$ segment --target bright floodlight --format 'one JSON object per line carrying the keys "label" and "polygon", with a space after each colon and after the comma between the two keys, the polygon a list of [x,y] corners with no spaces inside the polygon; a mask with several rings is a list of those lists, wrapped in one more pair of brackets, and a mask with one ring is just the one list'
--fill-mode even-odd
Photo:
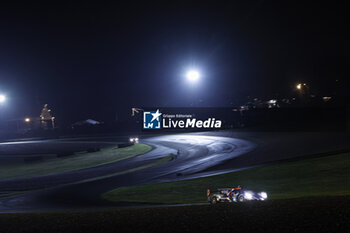
{"label": "bright floodlight", "polygon": [[7,101],[6,100],[6,96],[4,95],[0,95],[0,103]]}
{"label": "bright floodlight", "polygon": [[187,79],[191,82],[196,82],[199,78],[200,76],[198,71],[192,70],[190,71],[188,71],[186,75]]}

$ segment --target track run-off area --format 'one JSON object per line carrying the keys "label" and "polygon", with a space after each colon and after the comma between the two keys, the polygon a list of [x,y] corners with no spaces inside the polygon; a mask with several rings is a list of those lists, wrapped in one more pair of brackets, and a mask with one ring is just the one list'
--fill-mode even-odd
{"label": "track run-off area", "polygon": [[[152,150],[146,153],[114,162],[103,164],[103,165],[42,176],[24,178],[0,180],[0,212],[24,212],[53,211],[65,209],[90,209],[116,207],[119,203],[112,203],[102,199],[101,194],[113,189],[120,187],[197,178],[226,173],[283,159],[334,150],[348,149],[349,138],[347,134],[336,133],[332,136],[338,140],[327,140],[328,135],[316,133],[284,133],[236,133],[225,131],[221,132],[210,132],[178,134],[156,136],[140,137],[140,143],[151,146]],[[114,137],[94,138],[95,142],[101,141],[112,143],[121,139]],[[77,140],[64,139],[78,145],[84,143],[82,139]],[[55,140],[42,140],[40,144],[50,143],[55,146]],[[301,152],[300,148],[301,144],[306,145]],[[86,142],[93,140],[88,138],[84,141]],[[315,142],[319,145],[315,149]],[[29,141],[24,144],[30,145]]]}

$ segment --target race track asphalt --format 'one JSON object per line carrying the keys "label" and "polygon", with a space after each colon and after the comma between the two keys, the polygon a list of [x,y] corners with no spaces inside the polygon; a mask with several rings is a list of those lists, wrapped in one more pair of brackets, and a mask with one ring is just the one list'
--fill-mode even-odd
{"label": "race track asphalt", "polygon": [[[294,157],[326,152],[350,149],[350,139],[347,133],[261,133],[221,131],[219,132],[207,132],[187,134],[178,134],[141,138],[140,142],[151,145],[155,148],[148,153],[118,162],[91,168],[68,172],[47,176],[24,179],[6,180],[0,181],[0,193],[31,191],[14,195],[0,198],[0,212],[23,212],[52,211],[68,209],[82,209],[115,208],[118,204],[108,202],[101,199],[100,195],[105,192],[118,187],[194,178],[225,173],[240,169],[264,164],[278,160],[289,159]],[[150,164],[172,153],[174,160],[155,166],[130,172],[131,169]],[[111,142],[117,140],[110,137]]]}

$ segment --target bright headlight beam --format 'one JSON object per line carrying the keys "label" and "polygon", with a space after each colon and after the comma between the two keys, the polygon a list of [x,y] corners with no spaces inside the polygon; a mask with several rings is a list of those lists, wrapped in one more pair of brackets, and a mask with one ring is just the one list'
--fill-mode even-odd
{"label": "bright headlight beam", "polygon": [[267,193],[265,192],[261,192],[260,194],[262,198],[266,199],[267,197]]}
{"label": "bright headlight beam", "polygon": [[252,193],[248,192],[245,192],[244,196],[246,198],[244,199],[251,200],[253,197]]}

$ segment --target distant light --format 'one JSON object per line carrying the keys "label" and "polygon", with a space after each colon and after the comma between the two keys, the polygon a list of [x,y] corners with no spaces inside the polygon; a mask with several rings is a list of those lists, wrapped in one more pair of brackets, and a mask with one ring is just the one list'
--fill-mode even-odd
{"label": "distant light", "polygon": [[191,71],[188,71],[186,75],[187,79],[191,82],[195,82],[198,81],[200,76],[199,72],[194,70],[189,70]]}
{"label": "distant light", "polygon": [[0,95],[0,103],[7,101],[6,100],[6,96],[4,95]]}
{"label": "distant light", "polygon": [[138,143],[139,142],[139,138],[135,137],[136,138],[129,138],[129,141],[132,143]]}
{"label": "distant light", "polygon": [[299,91],[302,87],[302,84],[300,83],[299,84],[298,83],[296,87]]}
{"label": "distant light", "polygon": [[321,98],[324,100],[322,101],[326,102],[332,99],[333,98],[329,96],[325,96]]}
{"label": "distant light", "polygon": [[30,118],[25,118],[25,122],[30,122],[31,121]]}

